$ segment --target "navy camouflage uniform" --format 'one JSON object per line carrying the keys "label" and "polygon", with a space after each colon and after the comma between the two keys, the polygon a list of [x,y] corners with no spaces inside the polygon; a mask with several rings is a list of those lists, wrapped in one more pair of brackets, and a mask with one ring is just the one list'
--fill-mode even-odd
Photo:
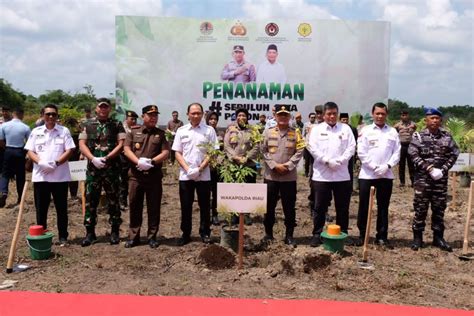
{"label": "navy camouflage uniform", "polygon": [[[414,184],[415,195],[414,196],[414,205],[415,215],[413,220],[412,227],[414,234],[422,234],[425,228],[425,222],[430,202],[432,211],[431,227],[435,236],[443,236],[444,230],[444,214],[447,204],[447,193],[448,171],[454,164],[459,154],[459,149],[452,137],[447,131],[441,129],[435,134],[431,134],[428,129],[414,133],[408,149],[408,153],[413,161],[415,167]],[[429,172],[432,167],[441,169],[443,173],[443,177],[438,180],[433,180]]]}
{"label": "navy camouflage uniform", "polygon": [[[119,201],[119,193],[121,165],[119,156],[106,160],[106,167],[102,169],[98,169],[89,161],[87,166],[86,179],[86,209],[85,213],[84,224],[88,230],[93,230],[97,223],[97,209],[99,204],[102,188],[104,188],[108,205],[109,223],[114,227],[118,227],[122,222]],[[116,147],[119,140],[125,139],[126,134],[122,123],[110,118],[103,123],[94,117],[83,124],[83,130],[79,136],[79,140],[86,140],[87,147],[95,157],[105,157]]]}

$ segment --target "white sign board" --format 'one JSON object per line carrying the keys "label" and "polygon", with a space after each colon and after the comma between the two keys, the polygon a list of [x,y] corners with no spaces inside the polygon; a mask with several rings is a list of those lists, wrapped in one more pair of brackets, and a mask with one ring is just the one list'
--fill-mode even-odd
{"label": "white sign board", "polygon": [[470,167],[470,166],[474,165],[474,154],[466,153],[460,153],[456,162],[452,168],[448,171],[455,172],[465,172],[469,171]]}
{"label": "white sign board", "polygon": [[267,193],[267,185],[265,184],[228,183],[217,183],[217,208],[220,213],[230,212],[239,213],[266,213]]}
{"label": "white sign board", "polygon": [[68,162],[70,171],[71,181],[84,181],[86,180],[87,160],[82,160],[78,161],[74,161]]}

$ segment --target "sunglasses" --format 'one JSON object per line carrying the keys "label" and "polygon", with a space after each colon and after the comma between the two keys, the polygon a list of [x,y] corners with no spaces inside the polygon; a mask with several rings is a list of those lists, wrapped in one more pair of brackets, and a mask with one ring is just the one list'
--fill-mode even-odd
{"label": "sunglasses", "polygon": [[46,116],[53,117],[57,117],[58,115],[58,113],[54,112],[45,112],[44,115]]}

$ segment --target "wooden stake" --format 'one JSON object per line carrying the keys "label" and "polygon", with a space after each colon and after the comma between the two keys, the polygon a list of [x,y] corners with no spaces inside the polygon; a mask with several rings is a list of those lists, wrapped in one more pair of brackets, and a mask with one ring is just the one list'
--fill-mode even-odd
{"label": "wooden stake", "polygon": [[19,232],[20,230],[20,223],[21,223],[24,206],[27,190],[29,183],[28,179],[27,181],[26,179],[24,186],[20,202],[19,210],[17,218],[17,220],[15,228],[13,235],[12,242],[8,259],[7,263],[6,272],[8,273],[12,273],[13,271],[13,263],[16,252],[17,245]]}
{"label": "wooden stake", "polygon": [[453,172],[452,177],[452,206],[455,207],[456,203],[456,198],[457,192],[456,188],[457,182],[457,173],[455,172]]}
{"label": "wooden stake", "polygon": [[244,235],[244,213],[239,213],[239,239],[238,258],[239,256],[238,268],[239,270],[242,269],[243,263],[243,255]]}
{"label": "wooden stake", "polygon": [[367,262],[368,252],[367,246],[368,244],[370,234],[371,226],[372,213],[374,200],[375,188],[374,186],[371,186],[370,191],[370,197],[369,201],[368,214],[367,223],[364,241],[363,250],[363,262]]}
{"label": "wooden stake", "polygon": [[85,216],[86,204],[85,199],[86,201],[85,194],[85,181],[80,181],[81,196],[82,208],[82,212],[83,220]]}
{"label": "wooden stake", "polygon": [[473,193],[474,181],[471,181],[469,195],[468,204],[468,208],[466,222],[464,232],[463,246],[462,250],[462,254],[465,255],[468,253],[468,239],[471,214],[472,204],[472,197]]}

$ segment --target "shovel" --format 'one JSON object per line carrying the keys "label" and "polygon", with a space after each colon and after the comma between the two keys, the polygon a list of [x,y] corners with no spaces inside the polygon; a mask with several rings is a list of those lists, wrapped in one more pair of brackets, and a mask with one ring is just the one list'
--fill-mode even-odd
{"label": "shovel", "polygon": [[474,258],[474,254],[470,253],[468,253],[468,243],[469,227],[471,214],[472,204],[472,197],[473,193],[474,181],[471,181],[469,195],[468,204],[468,208],[466,222],[464,232],[463,246],[461,256],[460,254],[459,259],[467,261],[468,260],[473,260]]}
{"label": "shovel", "polygon": [[373,208],[375,191],[375,187],[371,185],[370,191],[370,195],[368,211],[368,215],[365,235],[363,247],[363,256],[362,261],[359,261],[358,264],[359,268],[363,269],[372,270],[374,269],[374,265],[368,262],[368,243],[370,234],[371,224],[372,212]]}
{"label": "shovel", "polygon": [[17,247],[17,243],[20,230],[20,225],[22,220],[23,212],[25,201],[27,190],[29,184],[29,180],[25,181],[25,182],[21,197],[18,215],[17,216],[17,220],[14,232],[11,246],[7,263],[6,270],[7,273],[11,273],[15,270],[13,268],[13,263],[16,252]]}

